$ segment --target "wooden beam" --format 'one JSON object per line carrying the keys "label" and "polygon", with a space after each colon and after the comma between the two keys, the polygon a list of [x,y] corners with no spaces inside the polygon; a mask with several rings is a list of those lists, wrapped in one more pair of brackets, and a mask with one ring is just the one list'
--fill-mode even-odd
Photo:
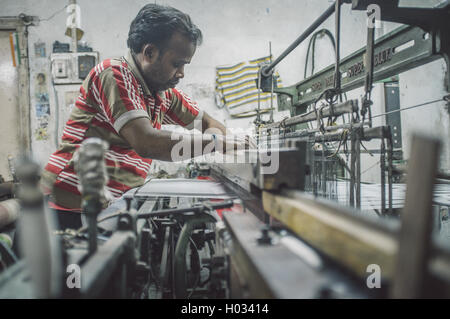
{"label": "wooden beam", "polygon": [[334,209],[306,196],[299,195],[294,198],[263,192],[263,206],[266,212],[281,222],[313,247],[324,253],[362,278],[365,278],[371,274],[367,272],[367,267],[372,264],[380,265],[382,280],[392,278],[398,245],[394,236],[376,227],[371,227],[362,222],[358,222],[357,218],[353,219],[338,213],[338,208]]}
{"label": "wooden beam", "polygon": [[436,176],[439,157],[440,142],[436,139],[418,136],[413,136],[412,148],[408,165],[407,186],[405,201],[405,206],[401,214],[402,224],[399,240],[400,246],[398,261],[396,267],[396,276],[392,291],[392,297],[397,298],[423,298],[428,269],[427,263],[431,250],[431,244],[432,222],[433,215],[432,210],[433,188]]}

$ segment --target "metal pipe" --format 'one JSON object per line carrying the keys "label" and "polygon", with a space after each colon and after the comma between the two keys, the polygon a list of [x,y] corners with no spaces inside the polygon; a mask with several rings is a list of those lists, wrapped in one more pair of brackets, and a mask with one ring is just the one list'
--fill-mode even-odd
{"label": "metal pipe", "polygon": [[335,3],[334,3],[318,18],[290,45],[277,59],[267,66],[263,67],[261,70],[262,75],[266,77],[270,75],[271,70],[280,62],[292,51],[300,44],[321,24],[330,16],[335,12]]}
{"label": "metal pipe", "polygon": [[355,130],[356,140],[355,144],[356,148],[356,172],[355,176],[356,190],[356,206],[359,210],[361,207],[361,158],[360,154],[361,146],[360,140],[361,136],[361,131],[359,128]]}
{"label": "metal pipe", "polygon": [[342,0],[338,0],[336,1],[335,2],[335,29],[336,47],[335,54],[336,58],[335,69],[335,88],[336,92],[340,91],[340,82],[341,78],[340,69],[340,28],[341,14],[340,16]]}
{"label": "metal pipe", "polygon": [[349,195],[350,205],[354,207],[355,205],[355,168],[356,164],[355,143],[355,138],[356,140],[355,134],[351,134],[351,156],[350,177],[350,193]]}
{"label": "metal pipe", "polygon": [[104,188],[107,182],[107,174],[104,159],[104,155],[108,147],[107,144],[98,138],[89,138],[82,143],[75,156],[75,170],[79,178],[81,186],[82,202],[82,209],[86,214],[88,223],[89,243],[89,254],[92,255],[97,249],[97,217],[102,208],[102,201],[105,196],[104,192]]}
{"label": "metal pipe", "polygon": [[[270,145],[287,141],[310,141],[308,142],[324,141],[328,142],[333,141],[341,141],[343,137],[343,132],[337,132],[322,134],[316,134],[319,130],[311,130],[313,131],[297,132],[292,132],[290,133],[273,135],[271,136]],[[367,128],[363,128],[359,123],[350,127],[349,126],[349,131],[353,131],[356,129],[361,129],[360,133],[363,136],[358,139],[365,141],[376,139],[387,138],[386,131],[383,129],[386,127]],[[261,139],[260,146],[269,145],[269,141],[265,144],[265,139]],[[371,152],[375,153],[378,151],[373,151]]]}
{"label": "metal pipe", "polygon": [[[267,136],[267,138],[271,137],[271,139],[276,141],[276,139],[274,138],[281,139],[285,140],[283,139],[291,138],[308,136],[320,132],[320,130],[316,128],[314,129],[310,129],[297,131],[293,132],[278,134],[263,135],[263,136],[258,135],[259,138],[263,138]],[[329,126],[322,128],[326,131],[336,131],[339,129],[349,129],[353,128],[362,127],[368,123],[353,123],[349,124],[345,124],[333,126]]]}
{"label": "metal pipe", "polygon": [[[350,100],[343,103],[332,106],[328,106],[321,111],[321,116],[323,117],[334,116],[338,116],[347,113],[358,112],[358,100]],[[264,126],[265,129],[276,127],[284,127],[313,121],[317,120],[317,116],[315,112],[309,112],[309,113],[297,115],[282,121],[277,122]]]}
{"label": "metal pipe", "polygon": [[385,153],[386,149],[384,139],[381,139],[381,148],[380,159],[381,179],[381,214],[385,216],[386,210],[386,205],[385,200],[386,202],[385,177]]}
{"label": "metal pipe", "polygon": [[389,189],[388,187],[389,195],[389,214],[392,215],[393,213],[392,209],[394,208],[392,207],[393,203],[392,201],[393,191],[392,170],[393,166],[393,145],[391,136],[390,135],[388,139],[387,137],[388,153],[388,179]]}
{"label": "metal pipe", "polygon": [[[271,108],[270,114],[269,123],[273,123],[273,110],[274,112],[273,103],[274,85],[274,75],[272,72],[271,77],[271,100],[270,104]],[[271,42],[269,42],[270,60],[271,61],[272,61],[272,57]]]}

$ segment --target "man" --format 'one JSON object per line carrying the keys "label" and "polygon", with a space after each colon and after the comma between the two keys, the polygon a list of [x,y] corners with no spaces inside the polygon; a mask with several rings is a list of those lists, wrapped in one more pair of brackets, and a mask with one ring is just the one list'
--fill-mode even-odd
{"label": "man", "polygon": [[[78,223],[80,210],[81,198],[78,188],[79,181],[74,168],[73,157],[74,153],[84,140],[90,137],[98,137],[109,142],[109,147],[105,159],[109,180],[107,187],[114,197],[118,197],[131,188],[142,185],[148,173],[152,159],[171,161],[171,149],[180,141],[171,139],[171,132],[160,130],[162,124],[176,124],[192,129],[196,123],[200,123],[203,132],[208,129],[215,128],[225,136],[226,127],[198,108],[197,104],[174,86],[184,77],[184,66],[190,63],[197,47],[202,41],[201,31],[193,24],[189,16],[174,8],[153,4],[148,4],[142,8],[131,24],[127,43],[130,50],[127,57],[104,60],[92,70],[80,88],[80,95],[65,126],[60,147],[50,158],[42,177],[42,185],[47,194],[52,193],[50,206],[60,211],[69,211],[62,214],[65,220],[69,220],[69,225],[60,225],[74,227],[73,222]],[[217,145],[228,147],[223,136],[202,134],[195,137],[193,143],[200,143],[203,147],[213,142]],[[233,149],[239,146],[237,142],[232,142]]]}

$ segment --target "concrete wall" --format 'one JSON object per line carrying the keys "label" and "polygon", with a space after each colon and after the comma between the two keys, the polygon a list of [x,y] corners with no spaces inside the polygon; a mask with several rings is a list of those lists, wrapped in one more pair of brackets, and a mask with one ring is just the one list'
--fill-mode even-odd
{"label": "concrete wall", "polygon": [[[213,95],[214,91],[215,67],[268,55],[270,40],[275,58],[328,7],[334,2],[330,0],[229,0],[225,1],[213,0],[159,0],[155,2],[174,6],[190,14],[193,20],[204,32],[204,43],[198,50],[191,64],[187,66],[185,79],[181,82],[180,87],[196,99],[205,110],[216,118],[223,119],[230,127],[248,127],[253,119],[231,120],[224,110],[220,110],[215,107]],[[128,1],[117,0],[99,1],[78,0],[81,10],[82,28],[85,32],[83,41],[100,53],[100,59],[123,55],[126,51],[126,41],[129,25],[140,8],[149,1],[140,0]],[[54,40],[70,43],[70,39],[64,35],[67,14],[63,12],[56,14],[50,21],[43,21],[36,27],[29,27],[30,59],[32,96],[34,96],[33,85],[36,74],[45,70],[49,75],[49,56]],[[410,135],[419,126],[430,134],[439,134],[445,141],[446,149],[442,156],[441,169],[450,170],[449,150],[449,117],[444,108],[444,102],[402,113],[403,139],[404,150],[408,156]],[[400,75],[401,106],[405,107],[439,97],[444,96],[443,84],[444,62],[440,60],[433,63],[431,68],[424,67]],[[366,38],[365,29],[365,12],[352,12],[349,5],[344,5],[343,12],[341,56],[344,57],[363,46]],[[67,1],[45,0],[38,1],[26,0],[2,0],[2,15],[10,16],[24,13],[45,19],[65,5]],[[285,85],[294,84],[303,78],[307,41],[292,52],[277,68]],[[42,163],[46,162],[48,155],[56,148],[54,134],[55,97],[52,86],[48,82],[48,89],[50,100],[50,121],[48,129],[49,139],[38,141],[34,136],[32,144],[35,155]],[[316,71],[334,62],[334,54],[330,45],[324,38],[317,41],[316,60]],[[383,98],[383,90],[378,84],[373,93],[375,100],[373,114],[383,113],[384,105],[380,102]],[[47,54],[45,58],[34,57],[33,44],[41,41],[45,43]],[[397,26],[390,23],[383,23],[382,28],[377,30],[377,37],[393,29]],[[334,32],[334,19],[330,18],[320,27],[325,27]],[[38,128],[39,124],[33,108],[32,117],[33,132]],[[359,98],[363,90],[355,90],[348,94],[348,98]],[[363,171],[375,163],[375,159],[366,159],[363,164]],[[377,173],[367,170],[367,180],[376,180]],[[275,119],[281,118],[286,114],[276,114]],[[376,123],[383,124],[383,119],[379,118]]]}

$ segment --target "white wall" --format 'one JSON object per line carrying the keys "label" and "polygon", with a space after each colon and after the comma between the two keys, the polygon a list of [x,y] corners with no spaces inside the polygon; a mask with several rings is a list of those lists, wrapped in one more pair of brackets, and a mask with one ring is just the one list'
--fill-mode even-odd
{"label": "white wall", "polygon": [[[157,3],[171,5],[191,15],[194,22],[202,29],[204,36],[204,43],[197,51],[191,64],[187,66],[185,79],[181,82],[180,87],[195,98],[205,110],[216,118],[223,119],[229,127],[247,127],[253,119],[230,120],[224,110],[218,110],[215,106],[213,97],[216,66],[257,58],[268,54],[270,40],[275,58],[298,37],[333,1],[329,0],[190,0],[158,0]],[[99,52],[102,59],[123,55],[126,51],[126,41],[129,25],[141,7],[150,1],[138,0],[131,1],[115,0],[77,0],[81,8],[82,29],[86,32],[82,40]],[[445,64],[440,59],[429,66],[402,74],[400,78],[401,106],[405,107],[445,95],[442,83]],[[436,107],[430,106],[402,113],[403,145],[408,157],[410,135],[418,126],[430,133],[439,134],[446,142],[446,150],[442,158],[441,169],[450,170],[449,150],[449,116],[444,109],[444,103],[436,103]],[[55,40],[70,43],[70,39],[64,35],[65,29],[66,13],[62,12],[49,21],[43,21],[36,27],[29,27],[30,62],[32,83],[37,71],[48,68],[48,58]],[[365,13],[357,11],[352,12],[349,5],[344,5],[343,13],[341,54],[342,58],[365,45]],[[43,20],[65,5],[68,1],[46,0],[37,1],[29,0],[2,0],[2,15],[11,16],[21,13],[38,16]],[[285,86],[294,84],[303,78],[307,41],[293,51],[277,68]],[[319,40],[317,44],[316,71],[334,62],[334,54],[327,40]],[[49,154],[55,149],[54,137],[50,136],[49,141],[37,141],[33,138],[33,150],[38,159],[45,163]],[[33,44],[39,40],[46,42],[47,59],[38,59],[34,57]],[[377,37],[393,29],[397,26],[390,23],[383,23],[383,29],[377,30]],[[334,18],[330,18],[322,26],[334,32]],[[373,114],[381,113],[384,106],[375,100]],[[55,115],[53,89],[49,87],[51,102],[51,114]],[[381,100],[383,96],[382,88],[375,88],[373,95]],[[362,90],[355,90],[348,94],[349,98],[359,98]],[[374,163],[367,159],[363,165],[363,170]],[[32,111],[32,125],[37,126],[33,106]],[[54,123],[50,123],[49,131],[50,135],[54,133]],[[276,119],[284,116],[276,114]],[[379,124],[383,124],[383,120],[379,119]]]}

